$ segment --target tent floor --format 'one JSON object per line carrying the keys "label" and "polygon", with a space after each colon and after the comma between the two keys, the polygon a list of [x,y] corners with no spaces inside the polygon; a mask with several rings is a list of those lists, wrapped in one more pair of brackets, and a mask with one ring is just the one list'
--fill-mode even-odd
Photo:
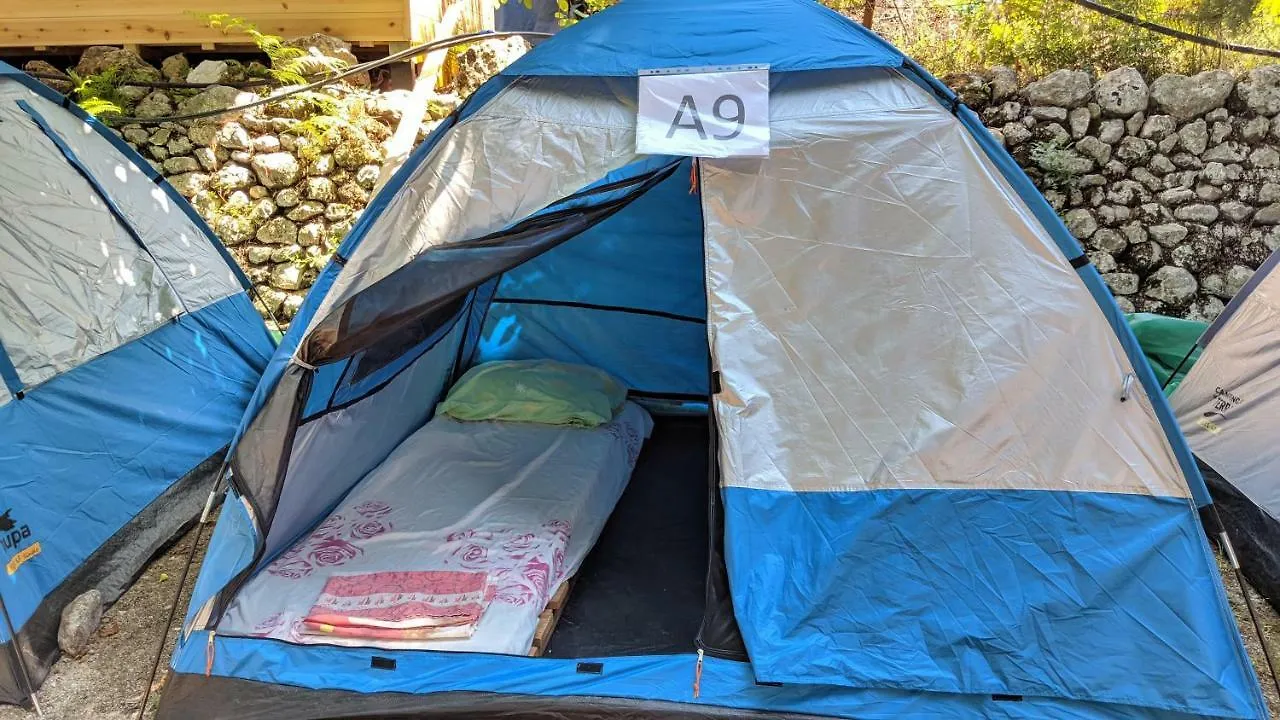
{"label": "tent floor", "polygon": [[708,557],[708,428],[706,418],[655,417],[655,429],[643,449],[629,483],[593,550],[584,561],[545,657],[563,658],[692,652],[702,618]]}

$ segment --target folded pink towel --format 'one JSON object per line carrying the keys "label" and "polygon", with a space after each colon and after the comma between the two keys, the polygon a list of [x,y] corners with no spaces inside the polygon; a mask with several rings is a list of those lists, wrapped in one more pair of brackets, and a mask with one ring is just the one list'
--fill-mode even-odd
{"label": "folded pink towel", "polygon": [[402,630],[476,625],[495,592],[485,571],[427,571],[382,572],[331,576],[326,582],[318,599],[304,620],[304,624],[336,628]]}

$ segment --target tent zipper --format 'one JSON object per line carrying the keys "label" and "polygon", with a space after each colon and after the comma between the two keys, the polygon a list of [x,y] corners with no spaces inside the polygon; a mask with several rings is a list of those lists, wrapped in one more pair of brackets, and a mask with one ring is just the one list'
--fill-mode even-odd
{"label": "tent zipper", "polygon": [[206,662],[204,674],[206,678],[211,677],[212,670],[215,658],[216,649],[215,648],[215,642],[216,630],[210,629],[207,642],[206,651]]}

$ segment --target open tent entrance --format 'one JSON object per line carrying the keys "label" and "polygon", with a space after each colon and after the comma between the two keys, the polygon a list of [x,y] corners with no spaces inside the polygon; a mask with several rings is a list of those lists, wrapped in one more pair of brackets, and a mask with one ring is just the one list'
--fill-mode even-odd
{"label": "open tent entrance", "polygon": [[[598,539],[582,562],[544,655],[557,658],[686,653],[697,649],[708,597],[725,618],[706,618],[724,640],[708,650],[734,656],[742,654],[724,587],[723,561],[709,574],[711,558],[721,558],[710,529],[718,509],[709,408],[710,381],[701,210],[695,165],[690,159],[657,158],[628,166],[502,231],[469,243],[476,256],[410,264],[360,294],[320,325],[334,321],[331,347],[344,347],[345,360],[321,366],[309,397],[330,397],[330,408],[315,407],[298,430],[300,447],[307,447],[307,428],[373,403],[384,417],[402,417],[401,433],[429,420],[433,407],[404,407],[422,402],[423,396],[402,386],[422,384],[439,396],[470,367],[495,360],[549,359],[604,369],[627,386],[629,400],[646,408],[654,423],[616,504],[606,507]],[[286,521],[294,525],[293,543],[284,543],[266,574],[285,574],[298,552],[335,514],[309,512],[314,524],[302,524],[307,511],[293,506],[286,483],[272,534]],[[232,603],[223,634],[260,626],[268,608]],[[347,502],[362,482],[321,493],[331,509]],[[365,465],[393,464],[402,444],[362,459]],[[358,384],[375,388],[347,403],[339,400]],[[426,273],[454,282],[432,283]],[[722,587],[708,593],[708,578]],[[498,247],[499,260],[483,255]],[[442,376],[422,383],[428,372]]]}

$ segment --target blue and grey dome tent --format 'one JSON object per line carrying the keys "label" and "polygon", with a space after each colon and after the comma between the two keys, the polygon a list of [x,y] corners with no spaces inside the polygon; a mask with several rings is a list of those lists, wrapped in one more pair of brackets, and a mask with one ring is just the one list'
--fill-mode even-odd
{"label": "blue and grey dome tent", "polygon": [[[429,138],[369,208],[319,279],[263,377],[232,450],[232,482],[186,618],[161,707],[161,718],[467,717],[961,717],[1262,718],[1267,714],[1196,512],[1209,501],[1201,478],[1152,373],[1096,270],[1019,168],[952,93],[885,41],[809,0],[627,0],[550,38],[485,85]],[[442,392],[468,368],[493,359],[547,358],[602,367],[656,409],[680,401],[683,417],[660,417],[631,482],[581,571],[545,656],[534,657],[266,638],[280,614],[250,605],[249,589],[300,539],[337,532],[320,525],[361,481],[429,420]],[[644,70],[768,66],[771,144],[767,158],[695,159],[636,153],[638,78]],[[686,414],[703,402],[706,419]]]}
{"label": "blue and grey dome tent", "polygon": [[107,129],[26,74],[0,62],[0,384],[0,599],[18,636],[15,643],[7,623],[0,625],[0,702],[18,703],[28,695],[26,669],[37,686],[57,655],[56,633],[62,608],[80,593],[96,586],[110,602],[125,589],[148,558],[200,512],[245,407],[273,350],[273,342],[246,294],[247,281],[209,229],[161,175]]}

